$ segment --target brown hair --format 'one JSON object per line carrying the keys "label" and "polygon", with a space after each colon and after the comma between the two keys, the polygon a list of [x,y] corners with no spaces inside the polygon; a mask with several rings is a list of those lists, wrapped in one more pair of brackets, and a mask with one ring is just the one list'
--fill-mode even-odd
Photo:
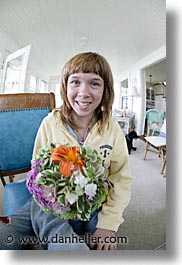
{"label": "brown hair", "polygon": [[75,127],[75,125],[73,122],[71,112],[72,112],[72,108],[67,98],[67,84],[68,78],[71,74],[78,73],[94,73],[98,75],[103,79],[104,83],[104,90],[102,99],[100,104],[95,111],[95,116],[96,120],[95,120],[98,124],[98,133],[100,134],[108,123],[109,118],[111,114],[114,97],[113,76],[110,67],[108,63],[104,57],[96,53],[90,52],[87,52],[78,54],[68,61],[65,65],[62,71],[61,80],[61,95],[63,100],[63,104],[61,107],[61,120],[65,123],[67,122],[70,126]]}

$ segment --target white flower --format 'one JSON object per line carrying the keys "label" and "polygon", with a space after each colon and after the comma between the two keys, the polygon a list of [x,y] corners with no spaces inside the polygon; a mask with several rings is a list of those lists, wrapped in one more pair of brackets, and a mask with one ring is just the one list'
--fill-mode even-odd
{"label": "white flower", "polygon": [[95,196],[97,188],[97,185],[92,183],[93,184],[87,184],[85,187],[85,192],[88,197],[89,195],[89,199],[91,199]]}
{"label": "white flower", "polygon": [[36,179],[35,183],[37,184],[39,180],[42,176],[42,173],[39,172],[36,177]]}
{"label": "white flower", "polygon": [[84,194],[84,192],[83,188],[79,187],[81,186],[76,186],[75,191],[78,196],[80,196]]}
{"label": "white flower", "polygon": [[75,182],[75,184],[80,186],[82,188],[86,187],[85,186],[88,182],[88,178],[85,178],[80,172],[79,174],[75,176],[74,184]]}
{"label": "white flower", "polygon": [[78,200],[78,195],[70,193],[67,193],[66,196],[66,198],[70,204],[72,204]]}

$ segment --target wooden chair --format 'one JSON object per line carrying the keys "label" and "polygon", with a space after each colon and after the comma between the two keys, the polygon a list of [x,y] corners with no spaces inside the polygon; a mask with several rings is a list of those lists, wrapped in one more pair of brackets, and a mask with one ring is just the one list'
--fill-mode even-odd
{"label": "wooden chair", "polygon": [[0,97],[0,146],[0,177],[4,186],[6,184],[5,177],[9,176],[9,181],[12,182],[15,175],[26,172],[30,169],[31,158],[35,139],[37,131],[43,118],[55,107],[55,97],[54,93],[24,93],[20,94],[1,94]]}
{"label": "wooden chair", "polygon": [[[164,122],[160,130],[160,132],[159,136],[150,136],[144,137],[144,138],[146,142],[144,154],[144,161],[146,158],[147,152],[149,151],[156,152],[160,158],[161,156],[162,158],[162,163],[161,170],[161,174],[165,175],[164,169],[165,171],[166,161],[166,120],[164,120]],[[156,149],[151,149],[151,147],[153,147]]]}

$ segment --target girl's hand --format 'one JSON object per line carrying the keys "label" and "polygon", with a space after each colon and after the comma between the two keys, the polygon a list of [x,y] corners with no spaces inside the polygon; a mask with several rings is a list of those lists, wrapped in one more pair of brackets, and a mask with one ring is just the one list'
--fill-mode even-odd
{"label": "girl's hand", "polygon": [[115,232],[110,230],[104,229],[97,228],[92,237],[92,239],[89,246],[91,249],[102,250],[116,250],[117,244],[115,243],[117,242],[113,243],[112,242],[113,241],[117,241],[112,239],[112,241],[110,239],[110,237],[116,237],[116,236]]}

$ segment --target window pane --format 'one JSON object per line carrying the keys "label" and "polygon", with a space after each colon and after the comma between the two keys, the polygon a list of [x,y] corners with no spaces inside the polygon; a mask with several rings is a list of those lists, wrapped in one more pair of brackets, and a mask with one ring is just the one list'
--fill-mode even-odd
{"label": "window pane", "polygon": [[22,56],[20,56],[15,59],[14,59],[9,62],[8,61],[6,72],[4,87],[5,89],[3,90],[7,93],[17,93],[19,89],[20,76],[21,62]]}
{"label": "window pane", "polygon": [[30,78],[30,91],[32,92],[36,92],[36,81],[37,81],[35,76],[31,75]]}
{"label": "window pane", "polygon": [[55,91],[56,103],[56,107],[60,107],[62,103],[62,101],[60,93],[60,84],[56,84],[55,87]]}
{"label": "window pane", "polygon": [[46,92],[46,85],[45,81],[41,80],[40,85],[40,90],[42,93]]}

